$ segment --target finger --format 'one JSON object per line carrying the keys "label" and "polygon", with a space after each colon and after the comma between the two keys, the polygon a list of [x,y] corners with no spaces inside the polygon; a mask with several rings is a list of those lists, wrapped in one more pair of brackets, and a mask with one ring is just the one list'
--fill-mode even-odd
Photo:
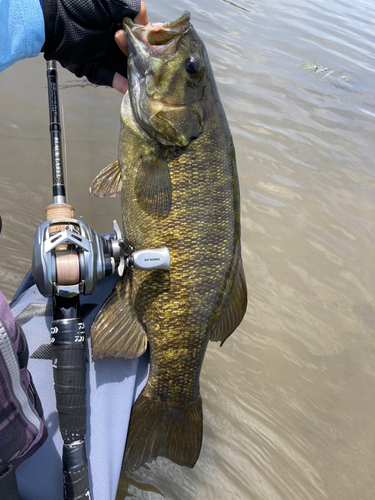
{"label": "finger", "polygon": [[116,72],[113,79],[112,86],[115,89],[124,94],[127,92],[128,88],[128,80]]}
{"label": "finger", "polygon": [[134,19],[133,22],[136,24],[147,26],[150,24],[149,22],[145,4],[142,0],[141,3],[140,11]]}
{"label": "finger", "polygon": [[115,39],[116,43],[122,52],[127,56],[128,56],[128,44],[126,39],[126,35],[124,30],[120,30],[115,33]]}

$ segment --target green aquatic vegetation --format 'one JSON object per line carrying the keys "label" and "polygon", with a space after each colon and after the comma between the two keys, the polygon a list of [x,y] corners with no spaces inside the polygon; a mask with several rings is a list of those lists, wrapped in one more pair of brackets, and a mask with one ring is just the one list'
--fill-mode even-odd
{"label": "green aquatic vegetation", "polygon": [[316,62],[313,63],[315,64],[307,64],[305,63],[297,65],[308,69],[310,69],[316,72],[320,72],[326,70],[328,70],[328,68],[324,67],[318,63]]}
{"label": "green aquatic vegetation", "polygon": [[322,80],[326,79],[329,83],[337,88],[353,92],[348,83],[350,78],[346,75],[337,70],[331,69],[318,63],[319,62],[314,61],[313,64],[305,63],[298,64],[297,66],[309,70],[308,74],[313,72],[318,73],[322,75]]}

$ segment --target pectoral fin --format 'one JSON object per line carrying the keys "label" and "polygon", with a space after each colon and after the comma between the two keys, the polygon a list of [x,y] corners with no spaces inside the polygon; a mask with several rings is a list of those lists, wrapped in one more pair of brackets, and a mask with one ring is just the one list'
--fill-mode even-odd
{"label": "pectoral fin", "polygon": [[170,212],[172,201],[172,187],[168,165],[162,153],[158,151],[154,155],[144,156],[140,158],[138,168],[135,187],[137,199],[138,202],[145,211],[151,215],[158,217],[165,217]]}
{"label": "pectoral fin", "polygon": [[229,289],[226,302],[221,316],[211,334],[210,340],[215,341],[221,341],[221,345],[235,330],[241,322],[246,311],[247,303],[247,289],[243,266],[241,257],[240,256],[235,278],[230,289]]}
{"label": "pectoral fin", "polygon": [[115,162],[109,165],[105,168],[96,176],[91,185],[89,191],[91,197],[104,197],[108,196],[112,197],[116,197],[120,196],[121,192],[121,170],[118,159]]}
{"label": "pectoral fin", "polygon": [[147,335],[135,311],[131,300],[130,293],[129,279],[126,275],[115,287],[113,291],[99,312],[92,326],[91,332],[92,348],[92,359],[96,360],[107,357],[123,357],[129,359],[133,359],[140,356],[145,352],[147,345]]}

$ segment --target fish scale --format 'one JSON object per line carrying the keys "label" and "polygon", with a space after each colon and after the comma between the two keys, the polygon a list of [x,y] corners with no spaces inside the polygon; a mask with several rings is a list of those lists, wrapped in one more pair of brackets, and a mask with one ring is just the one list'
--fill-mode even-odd
{"label": "fish scale", "polygon": [[[191,16],[186,12],[176,22],[149,28],[135,25],[130,21],[124,21],[129,47],[129,94],[125,96],[121,108],[121,126],[119,146],[119,161],[105,169],[106,179],[113,168],[113,178],[117,179],[121,168],[121,196],[123,212],[124,236],[128,245],[136,250],[167,246],[170,252],[171,262],[169,271],[154,270],[147,273],[130,268],[96,319],[91,332],[94,359],[109,356],[138,357],[150,345],[150,370],[147,384],[133,406],[122,470],[132,470],[163,455],[178,464],[193,467],[199,455],[202,438],[202,404],[199,388],[199,377],[208,341],[212,340],[224,342],[242,320],[247,304],[246,286],[241,259],[240,244],[239,191],[233,142],[204,45],[188,20]],[[99,173],[90,190],[95,195],[112,195],[107,183],[105,188]],[[189,74],[186,67],[193,68],[193,74]],[[157,44],[150,47],[149,39]]]}

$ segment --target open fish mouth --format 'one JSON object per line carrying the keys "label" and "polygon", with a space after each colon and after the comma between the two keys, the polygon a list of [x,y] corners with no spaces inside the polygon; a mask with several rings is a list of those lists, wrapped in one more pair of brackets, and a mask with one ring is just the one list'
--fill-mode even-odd
{"label": "open fish mouth", "polygon": [[129,18],[123,19],[123,27],[126,32],[129,49],[129,53],[141,48],[150,55],[160,55],[161,52],[165,52],[167,48],[174,53],[179,39],[182,35],[186,33],[190,27],[190,12],[184,11],[182,15],[175,21],[166,23],[154,23],[151,28],[136,24]]}

